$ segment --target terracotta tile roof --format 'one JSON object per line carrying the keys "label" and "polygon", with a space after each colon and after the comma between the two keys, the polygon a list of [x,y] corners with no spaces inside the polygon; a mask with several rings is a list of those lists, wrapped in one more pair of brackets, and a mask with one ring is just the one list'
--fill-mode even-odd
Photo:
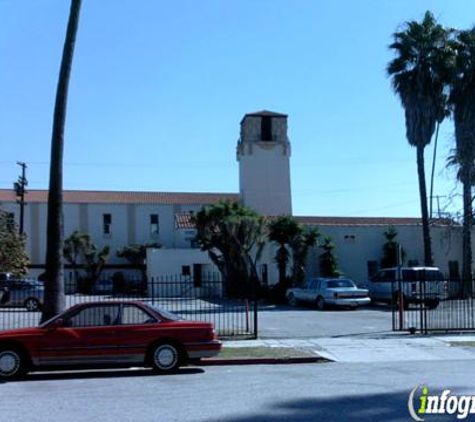
{"label": "terracotta tile roof", "polygon": [[[183,193],[161,192],[93,191],[64,190],[64,203],[85,203],[108,204],[156,204],[171,205],[175,204],[186,205],[205,205],[214,204],[220,201],[226,200],[237,201],[240,195],[231,193]],[[27,203],[47,203],[48,190],[29,190],[25,199]],[[8,189],[0,189],[0,202],[15,202],[16,198],[13,191]]]}
{"label": "terracotta tile roof", "polygon": [[191,218],[191,214],[187,213],[178,213],[176,214],[175,215],[175,227],[178,229],[186,229],[190,230],[191,229],[195,229],[195,225],[192,223]]}
{"label": "terracotta tile roof", "polygon": [[[417,218],[368,217],[334,217],[302,216],[298,216],[294,217],[303,225],[314,226],[395,226],[411,225],[409,226],[421,225],[421,219]],[[187,213],[181,213],[175,215],[176,228],[181,229],[193,229],[194,227],[191,221],[191,215]],[[448,220],[441,219],[439,220],[432,220],[432,225],[444,225],[455,224]]]}
{"label": "terracotta tile roof", "polygon": [[[301,223],[305,225],[314,226],[381,226],[421,225],[422,223],[420,218],[388,217],[332,217],[310,216],[296,216],[295,218]],[[445,219],[433,219],[430,224],[441,226],[452,225],[455,223],[451,220]]]}

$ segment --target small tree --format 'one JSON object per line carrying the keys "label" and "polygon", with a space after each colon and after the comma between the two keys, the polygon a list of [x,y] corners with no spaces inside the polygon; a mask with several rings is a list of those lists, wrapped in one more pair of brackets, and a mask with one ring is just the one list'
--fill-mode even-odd
{"label": "small tree", "polygon": [[29,259],[26,253],[25,248],[26,239],[24,235],[18,235],[18,228],[13,219],[12,215],[2,211],[0,211],[0,272],[11,272],[16,277],[23,277],[28,274]]}
{"label": "small tree", "polygon": [[[64,257],[69,263],[75,267],[75,274],[77,282],[81,281],[78,289],[86,293],[91,293],[93,287],[99,279],[103,269],[109,258],[110,254],[110,248],[109,244],[100,250],[93,242],[89,234],[74,231],[69,237],[65,239],[63,251]],[[76,266],[83,263],[86,274],[85,278],[81,279],[78,275]]]}
{"label": "small tree", "polygon": [[85,256],[86,262],[86,283],[85,287],[86,289],[86,293],[90,293],[93,287],[99,279],[102,272],[104,266],[107,262],[109,258],[110,254],[110,246],[106,245],[103,249],[99,250],[95,244],[91,244],[90,247]]}
{"label": "small tree", "polygon": [[65,260],[71,264],[74,270],[75,277],[76,283],[79,279],[77,267],[81,262],[84,263],[86,255],[90,248],[92,243],[91,238],[88,234],[82,233],[76,230],[68,237],[64,241],[63,253]]}
{"label": "small tree", "polygon": [[335,246],[332,242],[332,238],[329,236],[325,237],[323,242],[320,246],[324,251],[320,256],[320,272],[322,277],[339,277],[342,273],[338,270],[338,266],[336,258],[334,255]]}
{"label": "small tree", "polygon": [[[399,243],[394,240],[398,234],[397,230],[391,226],[384,232],[384,237],[387,239],[383,246],[383,256],[380,262],[382,268],[394,267],[398,265],[398,249]],[[401,263],[404,262],[405,254],[404,250],[401,247]]]}
{"label": "small tree", "polygon": [[160,248],[163,246],[159,243],[152,243],[148,244],[132,244],[116,251],[116,256],[119,258],[125,259],[135,266],[140,270],[142,279],[142,283],[145,285],[147,281],[146,266],[145,264],[146,260],[146,254],[147,248]]}
{"label": "small tree", "polygon": [[231,296],[245,296],[251,293],[251,286],[255,288],[259,280],[257,273],[256,264],[262,252],[265,241],[265,230],[264,219],[253,210],[236,202],[225,201],[202,209],[193,217],[193,221],[196,226],[197,232],[196,240],[203,251],[207,251],[211,259],[221,273],[226,283],[227,294]]}

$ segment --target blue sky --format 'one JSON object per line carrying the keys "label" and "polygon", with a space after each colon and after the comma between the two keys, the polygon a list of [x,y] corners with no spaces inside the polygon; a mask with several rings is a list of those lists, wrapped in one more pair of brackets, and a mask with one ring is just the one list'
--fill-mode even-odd
{"label": "blue sky", "polygon": [[[245,113],[266,109],[288,114],[292,146],[291,171],[294,214],[301,215],[366,216],[420,216],[415,151],[406,143],[403,111],[384,70],[393,53],[388,50],[392,34],[405,20],[420,19],[428,8],[446,26],[467,28],[475,24],[475,4],[472,0],[442,1],[401,0],[319,1],[242,0],[238,1],[84,0],[71,79],[65,143],[65,189],[113,190],[238,192],[238,168],[234,153],[241,119]],[[30,189],[47,188],[53,107],[60,60],[70,2],[63,0],[0,0],[0,188],[10,188],[20,172],[16,161],[27,161]],[[450,120],[441,127],[435,191],[444,210],[457,212],[461,201],[448,198],[461,192],[454,179],[454,172],[445,170],[445,159],[453,145],[453,128]],[[432,149],[425,149],[428,175]]]}

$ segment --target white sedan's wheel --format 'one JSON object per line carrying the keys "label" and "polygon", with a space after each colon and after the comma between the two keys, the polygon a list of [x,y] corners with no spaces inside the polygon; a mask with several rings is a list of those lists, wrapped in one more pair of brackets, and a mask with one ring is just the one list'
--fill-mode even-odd
{"label": "white sedan's wheel", "polygon": [[162,372],[173,372],[179,367],[181,358],[179,350],[176,346],[171,344],[166,343],[164,344],[160,344],[154,348],[152,358],[152,364],[155,370]]}
{"label": "white sedan's wheel", "polygon": [[13,349],[5,349],[0,351],[0,378],[12,378],[20,375],[23,373],[24,365],[23,359],[21,355],[17,350]]}
{"label": "white sedan's wheel", "polygon": [[324,297],[319,296],[317,299],[316,304],[318,310],[324,310],[325,306],[325,302],[323,298]]}

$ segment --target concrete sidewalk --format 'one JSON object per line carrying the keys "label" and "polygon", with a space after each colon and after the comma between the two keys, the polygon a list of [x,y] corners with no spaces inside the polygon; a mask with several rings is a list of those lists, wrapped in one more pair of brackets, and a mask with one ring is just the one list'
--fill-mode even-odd
{"label": "concrete sidewalk", "polygon": [[457,360],[475,360],[475,347],[467,347],[453,346],[452,343],[471,341],[475,342],[475,336],[408,336],[391,336],[373,339],[353,337],[337,338],[293,339],[271,339],[232,341],[223,341],[224,347],[277,347],[282,348],[286,347],[311,351],[326,359],[339,362],[379,362]]}

